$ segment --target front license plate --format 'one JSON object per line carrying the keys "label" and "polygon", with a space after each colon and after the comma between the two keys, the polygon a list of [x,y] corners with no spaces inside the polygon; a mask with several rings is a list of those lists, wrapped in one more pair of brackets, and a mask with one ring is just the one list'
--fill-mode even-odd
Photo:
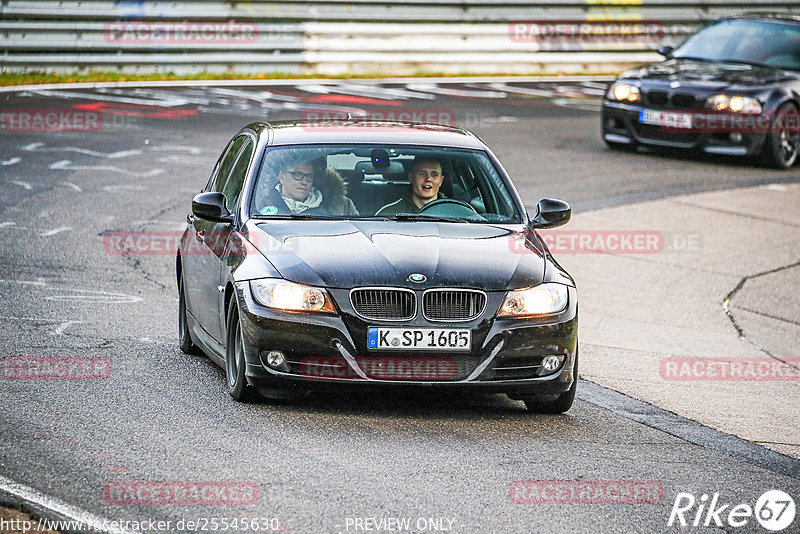
{"label": "front license plate", "polygon": [[368,327],[368,348],[383,350],[417,350],[460,351],[471,350],[471,329],[396,328]]}
{"label": "front license plate", "polygon": [[684,113],[665,112],[650,110],[641,110],[639,114],[639,122],[643,124],[654,125],[671,128],[692,129],[692,115]]}

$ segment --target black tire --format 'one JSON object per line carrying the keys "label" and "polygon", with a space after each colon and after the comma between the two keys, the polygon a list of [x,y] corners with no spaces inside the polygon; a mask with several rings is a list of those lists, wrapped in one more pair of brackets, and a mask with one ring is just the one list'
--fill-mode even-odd
{"label": "black tire", "polygon": [[238,308],[234,297],[230,304],[227,317],[225,376],[226,389],[233,399],[240,402],[247,402],[255,400],[258,396],[256,390],[248,384],[245,373],[246,365],[244,354],[243,335],[239,318]]}
{"label": "black tire", "polygon": [[798,130],[798,107],[791,103],[785,103],[778,107],[769,132],[766,137],[761,155],[762,163],[770,167],[781,169],[789,169],[797,162],[800,149],[800,130]]}
{"label": "black tire", "polygon": [[200,349],[193,343],[188,325],[187,316],[185,295],[182,274],[179,280],[179,299],[178,322],[179,346],[181,351],[187,354],[193,355],[197,355],[201,354]]}
{"label": "black tire", "polygon": [[559,414],[568,411],[571,407],[574,401],[577,389],[578,375],[578,353],[576,349],[573,373],[574,380],[569,390],[560,394],[554,398],[534,397],[527,397],[522,399],[530,412],[546,414]]}

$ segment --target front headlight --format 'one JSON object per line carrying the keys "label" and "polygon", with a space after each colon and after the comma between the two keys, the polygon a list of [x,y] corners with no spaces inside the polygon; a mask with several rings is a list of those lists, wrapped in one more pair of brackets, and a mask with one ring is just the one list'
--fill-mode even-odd
{"label": "front headlight", "polygon": [[733,96],[729,96],[724,94],[710,96],[706,101],[706,107],[718,111],[729,111],[734,113],[753,114],[759,114],[763,111],[760,104],[755,98],[737,95]]}
{"label": "front headlight", "polygon": [[507,293],[498,313],[499,316],[549,315],[561,312],[566,308],[568,291],[565,285],[554,283],[546,283],[531,288],[516,290]]}
{"label": "front headlight", "polygon": [[640,91],[637,86],[629,84],[615,82],[609,89],[607,93],[607,98],[618,101],[637,102],[640,98]]}
{"label": "front headlight", "polygon": [[259,279],[250,281],[250,286],[253,297],[259,304],[272,308],[291,311],[320,312],[335,312],[332,301],[326,291],[322,289],[303,285],[280,279]]}

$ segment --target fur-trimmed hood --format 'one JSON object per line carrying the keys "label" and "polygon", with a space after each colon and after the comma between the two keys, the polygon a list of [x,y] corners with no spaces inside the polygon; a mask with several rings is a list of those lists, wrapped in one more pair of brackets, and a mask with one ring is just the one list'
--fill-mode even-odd
{"label": "fur-trimmed hood", "polygon": [[318,189],[322,194],[323,198],[335,203],[341,203],[347,193],[347,185],[341,175],[336,170],[329,168],[325,168],[325,175],[314,183],[314,187]]}

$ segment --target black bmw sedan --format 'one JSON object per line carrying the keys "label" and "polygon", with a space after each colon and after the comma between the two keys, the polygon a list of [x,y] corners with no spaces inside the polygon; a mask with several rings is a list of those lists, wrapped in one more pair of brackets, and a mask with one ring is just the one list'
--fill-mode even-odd
{"label": "black bmw sedan", "polygon": [[790,168],[797,160],[800,147],[800,17],[784,14],[731,17],[714,22],[692,36],[678,48],[664,47],[658,51],[667,57],[665,61],[625,72],[611,85],[602,103],[602,133],[605,143],[612,148],[635,149],[639,144],[691,149],[713,154],[758,157],[767,165],[783,169]]}
{"label": "black bmw sedan", "polygon": [[225,370],[227,389],[235,400],[245,400],[257,393],[276,400],[325,387],[473,388],[510,395],[536,412],[559,413],[569,409],[575,396],[578,369],[577,296],[573,279],[553,258],[535,230],[563,225],[570,219],[570,206],[558,200],[542,199],[531,219],[499,161],[476,136],[465,130],[440,126],[347,121],[338,123],[254,123],[245,127],[227,144],[202,192],[195,196],[177,255],[180,348],[186,353],[204,353]]}

